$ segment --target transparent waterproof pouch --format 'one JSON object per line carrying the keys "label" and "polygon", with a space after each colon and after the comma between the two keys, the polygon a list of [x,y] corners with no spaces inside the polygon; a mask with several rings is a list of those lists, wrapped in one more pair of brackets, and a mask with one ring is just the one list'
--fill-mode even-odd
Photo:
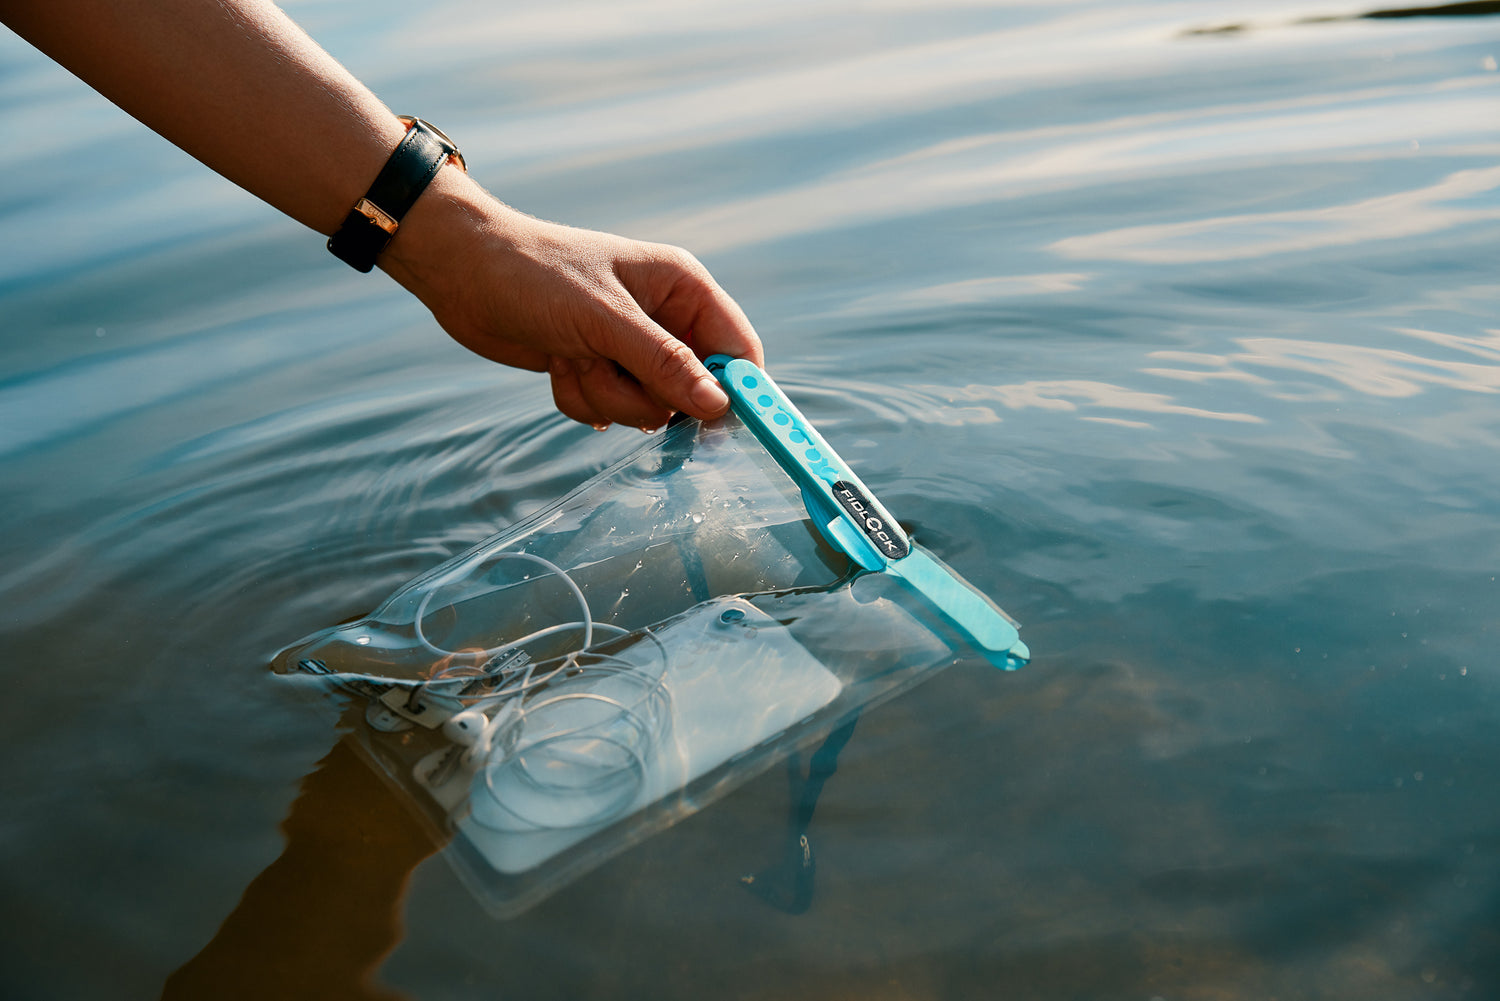
{"label": "transparent waterproof pouch", "polygon": [[[903,535],[841,462],[794,470],[767,440],[786,435],[805,452],[824,444],[783,396],[757,392],[750,403],[734,392],[735,412],[711,423],[682,420],[547,509],[407,584],[365,619],[315,634],[277,655],[274,670],[335,685],[367,702],[354,740],[448,843],[446,854],[482,903],[497,916],[518,913],[610,856],[693,813],[795,750],[960,658],[980,655],[1009,668],[1025,661],[1026,650],[1003,613]],[[850,537],[851,525],[894,561],[882,567]],[[746,362],[718,376],[769,381]],[[845,487],[859,500],[837,500]]]}

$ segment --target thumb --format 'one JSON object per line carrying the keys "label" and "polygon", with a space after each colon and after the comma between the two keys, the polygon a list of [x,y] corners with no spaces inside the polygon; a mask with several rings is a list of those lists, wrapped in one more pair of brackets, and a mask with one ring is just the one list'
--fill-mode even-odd
{"label": "thumb", "polygon": [[729,402],[726,394],[688,346],[658,325],[643,313],[627,317],[612,330],[612,341],[602,353],[630,372],[648,393],[668,407],[702,419],[714,418],[728,410]]}

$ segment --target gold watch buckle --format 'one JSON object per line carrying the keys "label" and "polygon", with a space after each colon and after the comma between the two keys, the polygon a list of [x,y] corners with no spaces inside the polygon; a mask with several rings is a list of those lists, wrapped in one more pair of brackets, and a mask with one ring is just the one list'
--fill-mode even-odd
{"label": "gold watch buckle", "polygon": [[398,228],[398,221],[376,205],[367,198],[361,198],[354,206],[354,211],[359,212],[388,234],[394,235]]}

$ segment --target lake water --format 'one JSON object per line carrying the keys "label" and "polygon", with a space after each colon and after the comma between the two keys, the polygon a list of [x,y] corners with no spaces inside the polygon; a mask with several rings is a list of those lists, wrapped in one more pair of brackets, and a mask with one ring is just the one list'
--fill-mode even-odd
{"label": "lake water", "polygon": [[511,203],[546,218],[689,246],[742,303],[764,337],[773,375],[915,535],[1017,615],[1036,660],[1016,675],[965,665],[865,716],[812,821],[817,892],[806,914],[781,911],[742,882],[780,857],[788,781],[774,770],[508,923],[488,919],[440,857],[424,860],[375,780],[338,756],[341,705],[274,682],[270,655],[310,630],[366,612],[399,584],[556,497],[637,444],[634,431],[593,434],[552,412],[545,379],[475,360],[387,278],[354,274],[305,232],[136,125],[10,34],[0,34],[0,117],[8,126],[0,201],[0,631],[3,635],[0,994],[10,999],[156,997],[173,970],[240,971],[205,997],[1063,999],[1500,997],[1500,397],[1500,17],[1354,18],[1341,3],[694,2],[679,0],[413,5],[294,3],[289,11],[395,108],[432,119],[461,143],[478,178]]}

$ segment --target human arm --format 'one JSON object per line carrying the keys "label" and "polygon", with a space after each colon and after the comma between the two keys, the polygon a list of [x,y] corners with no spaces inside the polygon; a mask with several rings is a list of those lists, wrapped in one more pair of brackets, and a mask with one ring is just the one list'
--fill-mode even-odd
{"label": "human arm", "polygon": [[[453,338],[486,358],[551,375],[555,401],[564,414],[584,422],[658,426],[676,409],[707,418],[723,411],[728,402],[694,354],[727,353],[762,361],[760,342],[740,309],[686,251],[542,222],[501,203],[454,166],[446,166],[408,213],[377,264],[421,300]],[[129,113],[221,174],[320,233],[333,233],[400,140],[405,128],[383,104],[274,5],[262,0],[0,0],[0,19]]]}

